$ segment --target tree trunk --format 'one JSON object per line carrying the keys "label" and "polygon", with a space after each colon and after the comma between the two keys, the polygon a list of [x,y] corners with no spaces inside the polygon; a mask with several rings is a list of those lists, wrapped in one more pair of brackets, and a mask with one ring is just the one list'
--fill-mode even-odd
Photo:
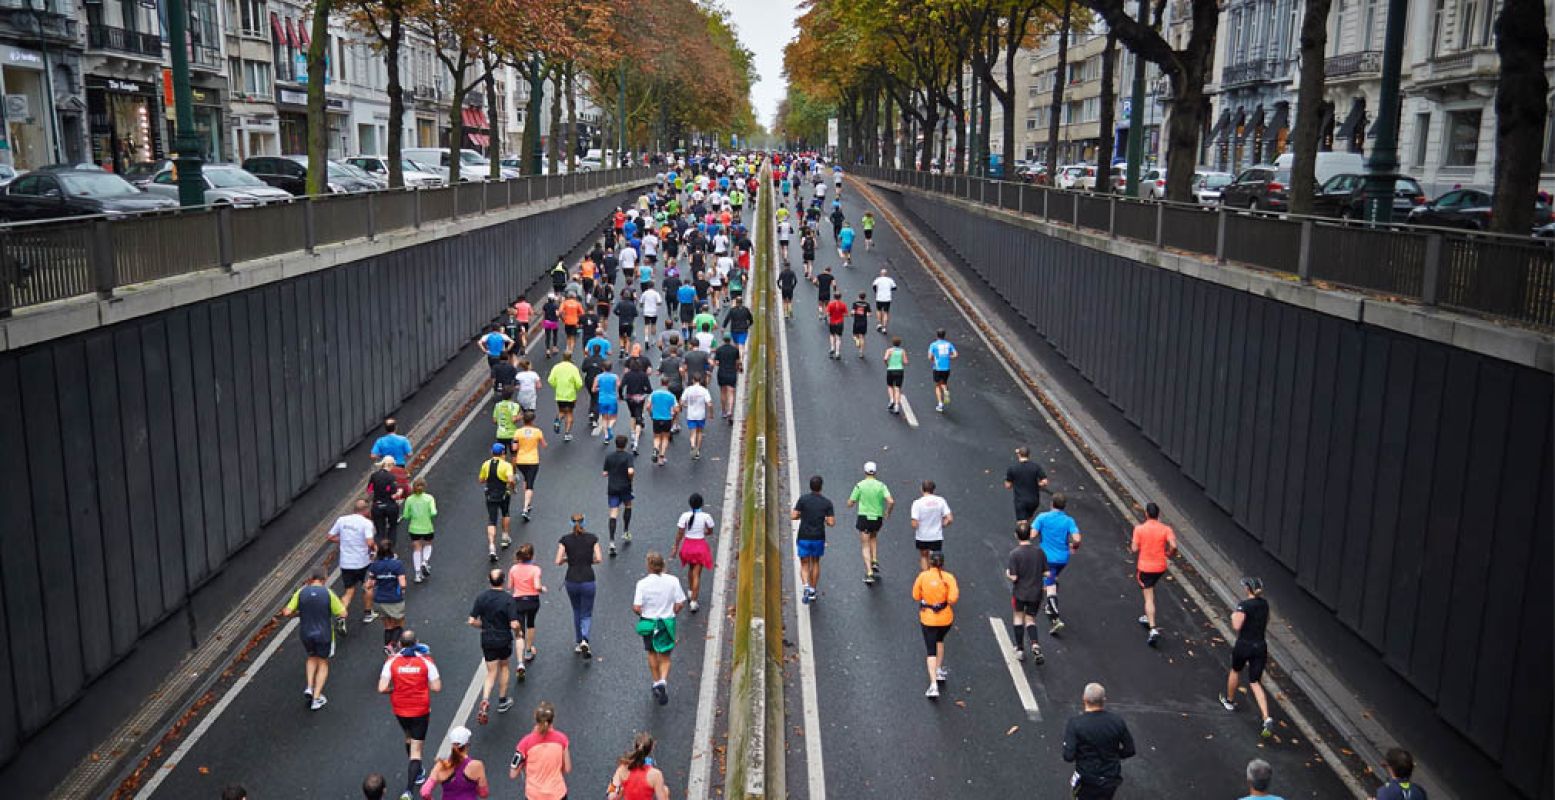
{"label": "tree trunk", "polygon": [[486,155],[489,161],[488,177],[492,180],[501,180],[501,148],[498,124],[496,80],[496,66],[489,62],[484,64],[485,72],[483,81],[485,90],[488,125],[488,143]]}
{"label": "tree trunk", "polygon": [[390,14],[388,39],[385,43],[385,54],[389,100],[389,124],[386,154],[389,162],[389,184],[391,188],[403,187],[403,126],[405,110],[400,70],[400,51],[403,40],[404,29],[400,2],[385,3],[385,10]]}
{"label": "tree trunk", "polygon": [[1047,175],[1051,185],[1057,187],[1058,151],[1060,126],[1064,108],[1064,91],[1067,80],[1067,66],[1068,48],[1072,14],[1072,0],[1064,0],[1060,21],[1058,51],[1048,125],[1047,168]]}
{"label": "tree trunk", "polygon": [[936,128],[940,123],[940,114],[937,104],[931,100],[926,105],[926,112],[924,116],[922,134],[923,142],[922,169],[927,171],[932,169],[935,156],[934,145]]}
{"label": "tree trunk", "polygon": [[1301,63],[1296,106],[1296,119],[1290,143],[1293,158],[1290,193],[1290,212],[1294,214],[1309,214],[1312,208],[1315,177],[1316,154],[1320,144],[1320,127],[1324,112],[1325,55],[1327,36],[1327,22],[1332,0],[1306,0],[1299,38]]}
{"label": "tree trunk", "polygon": [[1174,78],[1173,95],[1177,99],[1167,123],[1168,151],[1168,174],[1167,199],[1185,203],[1192,201],[1192,177],[1196,166],[1198,144],[1208,110],[1208,99],[1204,92],[1204,76],[1210,65],[1208,57],[1196,60],[1184,59],[1181,78]]}
{"label": "tree trunk", "polygon": [[1545,16],[1547,12],[1541,0],[1505,0],[1496,22],[1496,49],[1500,59],[1500,78],[1495,99],[1496,124],[1495,181],[1490,230],[1527,237],[1532,226],[1534,200],[1538,191],[1542,157],[1540,152],[1546,120],[1549,85],[1544,70],[1548,37]]}
{"label": "tree trunk", "polygon": [[331,0],[316,0],[311,27],[312,39],[307,56],[308,73],[307,110],[308,129],[307,138],[308,172],[306,181],[308,194],[313,195],[328,193],[327,166],[329,129],[325,107],[326,53],[329,39],[328,28]]}
{"label": "tree trunk", "polygon": [[1014,157],[1017,151],[1016,138],[1015,101],[1015,80],[1014,51],[1006,50],[1004,57],[1005,75],[1004,89],[1001,93],[998,86],[993,87],[1000,102],[1003,115],[1002,132],[1006,179],[1014,179],[1013,168]]}
{"label": "tree trunk", "polygon": [[[451,103],[450,117],[451,127],[448,144],[449,154],[449,184],[453,185],[460,181],[462,170],[462,145],[464,133],[463,105],[470,88],[466,84],[466,70],[462,68],[454,72],[454,82]],[[466,58],[461,57],[461,68],[465,65]]]}
{"label": "tree trunk", "polygon": [[543,88],[543,76],[539,62],[531,59],[521,74],[529,82],[529,92],[526,107],[524,127],[524,135],[523,170],[529,174],[540,174],[539,162],[535,157],[541,141],[539,126],[542,110]]}
{"label": "tree trunk", "polygon": [[978,83],[980,88],[978,105],[979,109],[977,140],[977,151],[979,155],[977,174],[988,177],[991,161],[991,118],[992,92],[990,86],[991,81],[985,76],[979,78]]}
{"label": "tree trunk", "polygon": [[[940,158],[942,165],[947,173],[965,174],[966,170],[965,158],[968,138],[968,123],[966,111],[966,88],[964,84],[964,77],[958,61],[955,79],[955,103],[950,107],[955,128],[955,145],[952,155],[954,166],[953,171],[944,157]],[[948,145],[949,136],[942,136],[942,150]]]}
{"label": "tree trunk", "polygon": [[579,148],[578,123],[576,97],[576,86],[575,82],[576,66],[574,62],[568,62],[565,67],[565,98],[568,121],[567,156],[566,161],[569,173],[577,168],[577,155]]}
{"label": "tree trunk", "polygon": [[549,110],[549,134],[546,147],[549,173],[553,175],[558,174],[558,169],[561,144],[563,138],[561,134],[562,106],[562,93],[561,69],[558,67],[551,70],[550,79],[552,86],[552,95]]}
{"label": "tree trunk", "polygon": [[1098,158],[1098,173],[1095,191],[1109,193],[1113,192],[1113,183],[1111,179],[1111,166],[1115,149],[1116,65],[1116,35],[1109,30],[1102,55]]}
{"label": "tree trunk", "polygon": [[895,134],[893,113],[894,107],[893,94],[888,90],[884,93],[882,115],[883,128],[881,136],[881,152],[880,165],[887,168],[896,168],[894,135]]}

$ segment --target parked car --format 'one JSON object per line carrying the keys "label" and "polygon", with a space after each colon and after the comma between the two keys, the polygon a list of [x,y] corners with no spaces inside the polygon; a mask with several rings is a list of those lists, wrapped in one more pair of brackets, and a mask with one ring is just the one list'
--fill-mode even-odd
{"label": "parked car", "polygon": [[1536,238],[1555,240],[1555,222],[1551,222],[1536,229],[1535,234]]}
{"label": "parked car", "polygon": [[[1452,190],[1432,201],[1414,208],[1407,217],[1407,222],[1411,224],[1461,228],[1472,230],[1484,230],[1488,228],[1491,220],[1493,199],[1490,193],[1481,190],[1460,188]],[[1550,204],[1535,200],[1533,227],[1537,229],[1555,220]]]}
{"label": "parked car", "polygon": [[[290,193],[272,186],[234,164],[204,164],[201,171],[206,187],[204,195],[206,205],[254,206],[272,202],[288,201],[293,198]],[[175,170],[170,165],[155,174],[145,189],[148,193],[179,200],[179,190]]]}
{"label": "parked car", "polygon": [[53,169],[35,171],[14,180],[0,197],[0,221],[26,221],[98,214],[122,214],[178,208],[177,200],[145,193],[121,177],[98,169]]}
{"label": "parked car", "polygon": [[1193,188],[1193,196],[1198,205],[1209,206],[1220,205],[1223,189],[1234,181],[1234,176],[1229,173],[1221,172],[1197,172],[1194,177]]}
{"label": "parked car", "polygon": [[1060,167],[1058,173],[1057,188],[1064,189],[1084,190],[1094,188],[1098,168],[1092,165],[1069,165]]}
{"label": "parked car", "polygon": [[[262,156],[247,158],[242,164],[242,168],[268,184],[297,196],[307,194],[306,185],[308,159],[306,155],[286,155],[282,156]],[[356,177],[336,163],[326,161],[328,165],[327,190],[331,193],[341,193],[372,190],[378,188],[373,182]]]}
{"label": "parked car", "polygon": [[375,190],[388,188],[387,174],[381,177],[373,175],[360,168],[345,162],[330,162],[332,171],[335,167],[356,178],[369,182]]}
{"label": "parked car", "polygon": [[1138,192],[1141,198],[1153,200],[1161,200],[1166,197],[1167,169],[1159,167],[1142,171]]}
{"label": "parked car", "polygon": [[1221,204],[1229,208],[1265,211],[1284,211],[1288,209],[1288,189],[1291,182],[1290,171],[1271,164],[1252,166],[1243,171],[1228,185],[1222,189]]}
{"label": "parked car", "polygon": [[[436,187],[444,185],[440,174],[434,170],[402,157],[401,163],[404,185],[408,187]],[[386,156],[364,155],[347,157],[343,163],[357,168],[377,178],[387,181],[390,162]]]}
{"label": "parked car", "polygon": [[[1343,219],[1361,219],[1365,217],[1365,198],[1366,176],[1362,174],[1342,174],[1334,176],[1322,184],[1313,197],[1313,213]],[[1426,200],[1423,190],[1415,179],[1408,177],[1398,177],[1395,182],[1392,204],[1394,217],[1401,220]]]}
{"label": "parked car", "polygon": [[7,185],[21,175],[26,174],[25,170],[19,171],[9,164],[0,163],[0,187]]}
{"label": "parked car", "polygon": [[171,159],[163,158],[150,161],[133,163],[120,174],[127,180],[139,188],[145,189],[156,175],[164,170],[171,168],[173,163]]}
{"label": "parked car", "polygon": [[[403,157],[436,170],[445,183],[449,180],[451,152],[450,148],[407,148],[402,151]],[[476,151],[462,148],[459,152],[460,164],[460,182],[484,181],[488,179],[490,162],[487,157]],[[501,172],[503,179],[519,177],[519,170],[502,165]]]}

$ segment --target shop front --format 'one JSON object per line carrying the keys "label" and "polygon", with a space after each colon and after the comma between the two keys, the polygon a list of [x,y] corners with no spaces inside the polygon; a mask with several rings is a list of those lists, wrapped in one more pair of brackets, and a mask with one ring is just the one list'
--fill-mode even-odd
{"label": "shop front", "polygon": [[276,104],[279,130],[280,152],[287,155],[307,153],[307,93],[303,90],[278,88]]}
{"label": "shop front", "polygon": [[85,77],[92,161],[107,170],[122,173],[135,163],[151,161],[163,157],[167,151],[157,119],[157,88],[152,83],[91,75]]}
{"label": "shop front", "polygon": [[[200,156],[207,162],[221,161],[230,150],[225,146],[227,137],[224,131],[223,87],[209,84],[210,79],[202,75],[194,79],[194,83],[191,87],[194,127],[201,144]],[[163,69],[162,74],[163,101],[165,125],[163,136],[171,151],[177,135],[175,102],[171,69]]]}
{"label": "shop front", "polygon": [[10,161],[18,169],[32,169],[55,161],[55,132],[44,77],[44,60],[39,52],[8,46],[0,46],[0,89],[3,93],[4,139],[0,143],[0,157]]}

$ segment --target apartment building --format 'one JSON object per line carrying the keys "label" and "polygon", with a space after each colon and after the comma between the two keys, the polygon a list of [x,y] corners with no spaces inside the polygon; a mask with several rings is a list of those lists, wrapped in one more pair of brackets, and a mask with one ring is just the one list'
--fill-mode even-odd
{"label": "apartment building", "polygon": [[0,102],[0,161],[25,170],[53,162],[83,160],[88,156],[87,117],[82,71],[81,29],[76,0],[0,0]]}
{"label": "apartment building", "polygon": [[[1059,163],[1086,162],[1097,163],[1100,136],[1102,51],[1105,45],[1104,25],[1098,23],[1092,30],[1072,33],[1067,54],[1067,64],[1062,79],[1058,73],[1058,40],[1056,36],[1045,37],[1040,47],[1016,57],[1024,63],[1025,69],[1017,68],[1017,75],[1025,77],[1023,103],[1018,102],[1017,109],[1024,105],[1024,125],[1017,125],[1017,137],[1026,160],[1046,161],[1049,141],[1049,121],[1056,112],[1059,117],[1058,158]],[[1054,81],[1065,80],[1063,104],[1055,113],[1052,104]]]}

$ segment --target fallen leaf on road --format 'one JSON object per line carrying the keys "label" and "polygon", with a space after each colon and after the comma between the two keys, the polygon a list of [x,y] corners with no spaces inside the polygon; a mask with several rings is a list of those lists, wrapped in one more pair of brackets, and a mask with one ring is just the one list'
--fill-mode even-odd
{"label": "fallen leaf on road", "polygon": [[197,768],[200,775],[205,775],[209,774],[210,770],[207,766],[201,766]]}
{"label": "fallen leaf on road", "polygon": [[957,700],[954,704],[958,707],[962,708],[966,708],[967,703],[963,700]]}
{"label": "fallen leaf on road", "polygon": [[1014,725],[1016,726],[1012,726],[1007,730],[1005,735],[1008,736],[1012,735],[1019,730],[1019,725]]}

